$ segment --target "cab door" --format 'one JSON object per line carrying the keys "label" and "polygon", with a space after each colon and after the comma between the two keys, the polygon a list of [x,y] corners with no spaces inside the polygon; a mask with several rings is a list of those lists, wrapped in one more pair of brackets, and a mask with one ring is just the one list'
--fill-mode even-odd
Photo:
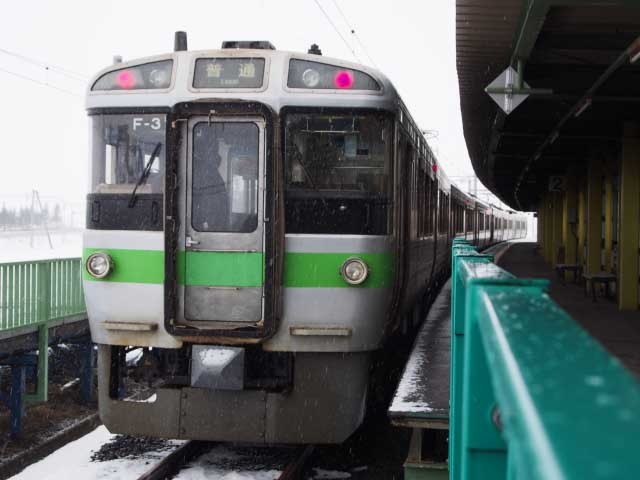
{"label": "cab door", "polygon": [[262,118],[205,117],[192,117],[188,122],[186,174],[186,197],[184,231],[184,320],[188,322],[229,322],[246,325],[257,324],[263,320],[264,312],[263,296],[265,263],[264,246],[264,192],[265,124]]}

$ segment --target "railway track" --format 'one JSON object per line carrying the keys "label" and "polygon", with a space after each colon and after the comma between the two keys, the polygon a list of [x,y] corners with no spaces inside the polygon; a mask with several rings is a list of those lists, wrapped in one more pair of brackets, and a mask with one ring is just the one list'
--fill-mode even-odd
{"label": "railway track", "polygon": [[[181,445],[139,477],[137,480],[166,480],[176,477],[185,466],[210,450],[212,444],[207,442],[190,441]],[[290,458],[285,465],[277,480],[292,480],[299,479],[302,473],[306,463],[313,450],[313,446],[306,446],[292,450]]]}

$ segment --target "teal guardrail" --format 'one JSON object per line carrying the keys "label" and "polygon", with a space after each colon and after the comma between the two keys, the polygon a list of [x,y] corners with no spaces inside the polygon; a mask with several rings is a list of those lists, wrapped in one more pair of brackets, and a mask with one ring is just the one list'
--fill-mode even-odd
{"label": "teal guardrail", "polygon": [[52,320],[85,313],[86,309],[83,296],[81,270],[82,262],[80,258],[70,258],[23,262],[0,263],[0,331],[9,330],[27,326],[44,324]]}
{"label": "teal guardrail", "polygon": [[494,264],[492,256],[479,254],[463,240],[456,240],[453,247],[452,264],[452,342],[450,442],[450,479],[484,479],[618,479],[637,478],[640,474],[640,456],[637,451],[637,442],[640,437],[640,384],[627,370],[555,304],[545,292],[547,281],[518,279]]}

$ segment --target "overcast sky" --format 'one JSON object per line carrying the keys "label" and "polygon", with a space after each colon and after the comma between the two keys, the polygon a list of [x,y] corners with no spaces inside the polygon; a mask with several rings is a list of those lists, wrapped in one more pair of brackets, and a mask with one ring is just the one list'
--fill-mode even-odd
{"label": "overcast sky", "polygon": [[[0,198],[27,193],[35,188],[45,195],[54,195],[69,201],[83,201],[87,186],[88,130],[83,99],[87,78],[111,63],[114,54],[122,55],[125,60],[172,51],[174,30],[187,30],[189,49],[219,48],[222,40],[254,39],[271,41],[280,50],[306,51],[311,43],[318,43],[326,56],[355,60],[353,54],[323,15],[315,0],[141,1],[23,0],[6,4],[0,20],[0,49],[67,69],[71,73],[64,75],[24,61],[0,51],[0,137],[2,148],[0,179]],[[364,63],[371,64],[336,7],[337,3],[375,63],[393,82],[421,128],[438,132],[438,137],[430,141],[449,175],[471,175],[472,171],[462,133],[455,61],[455,2],[451,0],[408,1],[317,0]],[[70,92],[65,92],[10,75],[3,69]]]}

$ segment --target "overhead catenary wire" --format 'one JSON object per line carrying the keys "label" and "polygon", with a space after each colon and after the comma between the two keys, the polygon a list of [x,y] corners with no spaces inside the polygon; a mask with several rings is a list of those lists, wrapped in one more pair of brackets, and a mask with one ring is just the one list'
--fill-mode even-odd
{"label": "overhead catenary wire", "polygon": [[324,16],[347,47],[357,61],[361,63],[361,61],[355,51],[345,38],[332,20],[328,14],[319,2],[319,0],[314,0],[314,1],[323,14]]}
{"label": "overhead catenary wire", "polygon": [[83,82],[87,81],[89,77],[85,75],[63,67],[45,62],[39,60],[19,53],[13,52],[3,48],[0,48],[0,53],[16,58],[40,67],[46,70],[55,71],[76,81]]}
{"label": "overhead catenary wire", "polygon": [[82,95],[48,83],[35,79],[31,77],[8,70],[0,67],[0,72],[34,83],[39,85],[53,89],[78,98],[82,98]]}
{"label": "overhead catenary wire", "polygon": [[343,19],[348,28],[349,28],[350,32],[360,46],[360,47],[373,66],[378,69],[378,67],[376,63],[371,56],[368,51],[364,44],[347,18],[345,14],[339,5],[336,0],[332,0],[333,3]]}

